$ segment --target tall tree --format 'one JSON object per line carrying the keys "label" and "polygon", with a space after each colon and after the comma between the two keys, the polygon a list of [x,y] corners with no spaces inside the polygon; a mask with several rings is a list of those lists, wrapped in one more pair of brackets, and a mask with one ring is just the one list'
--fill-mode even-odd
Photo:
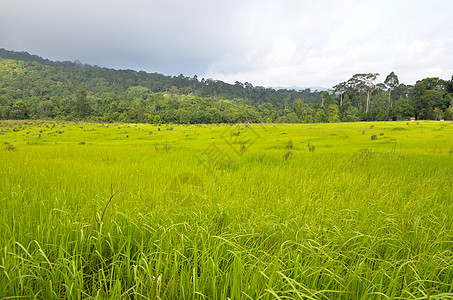
{"label": "tall tree", "polygon": [[329,91],[322,91],[320,92],[321,100],[321,106],[324,107],[325,105],[329,105],[332,101],[332,99],[331,95]]}
{"label": "tall tree", "polygon": [[410,93],[410,98],[412,102],[416,112],[417,118],[424,119],[434,119],[436,116],[434,110],[436,107],[444,111],[448,107],[450,100],[447,96],[447,93],[445,89],[445,81],[441,80],[436,77],[431,78],[426,78],[422,80],[417,81]]}
{"label": "tall tree", "polygon": [[379,73],[367,73],[363,74],[355,74],[352,78],[347,81],[347,85],[356,90],[362,93],[366,93],[366,112],[368,112],[370,108],[371,94],[376,88],[376,79],[379,75]]}
{"label": "tall tree", "polygon": [[75,103],[74,110],[77,118],[83,119],[84,118],[89,114],[89,110],[90,108],[87,99],[87,93],[84,87],[79,87],[74,94],[74,99]]}
{"label": "tall tree", "polygon": [[446,89],[448,93],[452,93],[453,95],[453,75],[452,75],[450,80],[446,82]]}
{"label": "tall tree", "polygon": [[340,112],[338,106],[334,104],[330,104],[327,108],[326,110],[327,112],[327,121],[330,123],[340,122],[340,118],[339,116]]}
{"label": "tall tree", "polygon": [[385,85],[388,89],[389,106],[389,110],[393,105],[393,101],[391,99],[391,93],[399,84],[399,80],[396,74],[392,71],[386,78],[384,82]]}
{"label": "tall tree", "polygon": [[335,91],[335,92],[340,94],[340,106],[343,106],[343,96],[344,94],[347,90],[347,83],[345,82],[341,82],[333,87]]}
{"label": "tall tree", "polygon": [[393,111],[397,119],[402,119],[400,120],[408,119],[414,116],[415,109],[414,108],[408,98],[401,98],[400,99],[396,101],[394,107]]}

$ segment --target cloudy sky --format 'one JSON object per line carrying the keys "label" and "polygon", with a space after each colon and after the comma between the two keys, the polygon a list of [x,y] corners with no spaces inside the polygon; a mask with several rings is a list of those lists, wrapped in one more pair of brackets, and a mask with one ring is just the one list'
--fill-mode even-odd
{"label": "cloudy sky", "polygon": [[194,76],[217,79],[232,83],[239,81],[265,86],[316,86],[331,87],[357,73],[381,73],[380,82],[393,70],[403,83],[414,84],[416,80],[432,76],[450,79],[453,73],[453,0],[447,0],[266,0],[127,0],[0,0],[0,48],[27,52],[54,60],[78,60],[84,63],[119,69],[130,69],[174,75]]}

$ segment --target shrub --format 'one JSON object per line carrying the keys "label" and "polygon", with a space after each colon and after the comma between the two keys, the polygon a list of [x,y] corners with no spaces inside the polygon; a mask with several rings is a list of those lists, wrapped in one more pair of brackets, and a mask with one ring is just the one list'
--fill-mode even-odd
{"label": "shrub", "polygon": [[286,153],[284,157],[285,161],[287,160],[292,156],[293,152],[291,151],[290,151]]}
{"label": "shrub", "polygon": [[242,145],[240,151],[242,153],[244,153],[246,150],[246,146],[244,145]]}
{"label": "shrub", "polygon": [[16,150],[15,146],[7,142],[3,143],[5,144],[5,150],[10,151],[16,151]]}
{"label": "shrub", "polygon": [[291,140],[289,140],[287,145],[286,148],[286,149],[290,150],[293,149],[293,141]]}

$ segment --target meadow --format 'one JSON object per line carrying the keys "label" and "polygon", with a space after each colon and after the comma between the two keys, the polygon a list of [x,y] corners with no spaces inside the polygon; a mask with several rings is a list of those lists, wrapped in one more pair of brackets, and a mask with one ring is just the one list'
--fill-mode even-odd
{"label": "meadow", "polygon": [[0,299],[453,299],[453,123],[428,121],[319,124],[180,125],[110,124],[31,121],[0,121]]}

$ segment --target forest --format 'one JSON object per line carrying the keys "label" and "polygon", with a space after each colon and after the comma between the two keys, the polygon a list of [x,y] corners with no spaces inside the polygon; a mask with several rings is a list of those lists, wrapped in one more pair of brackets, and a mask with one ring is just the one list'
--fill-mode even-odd
{"label": "forest", "polygon": [[167,123],[193,124],[204,123],[312,123],[397,120],[404,120],[413,117],[419,120],[430,120],[453,119],[453,78],[446,80],[435,77],[421,79],[413,85],[400,83],[397,74],[391,71],[382,82],[378,82],[379,73],[355,74],[349,79],[336,85],[327,91],[295,90],[267,88],[237,81],[233,84],[209,78],[187,77],[183,75],[173,76],[130,70],[116,70],[74,62],[54,62],[26,52],[17,52],[0,49],[0,120],[45,119],[76,121],[150,123],[156,124]]}

